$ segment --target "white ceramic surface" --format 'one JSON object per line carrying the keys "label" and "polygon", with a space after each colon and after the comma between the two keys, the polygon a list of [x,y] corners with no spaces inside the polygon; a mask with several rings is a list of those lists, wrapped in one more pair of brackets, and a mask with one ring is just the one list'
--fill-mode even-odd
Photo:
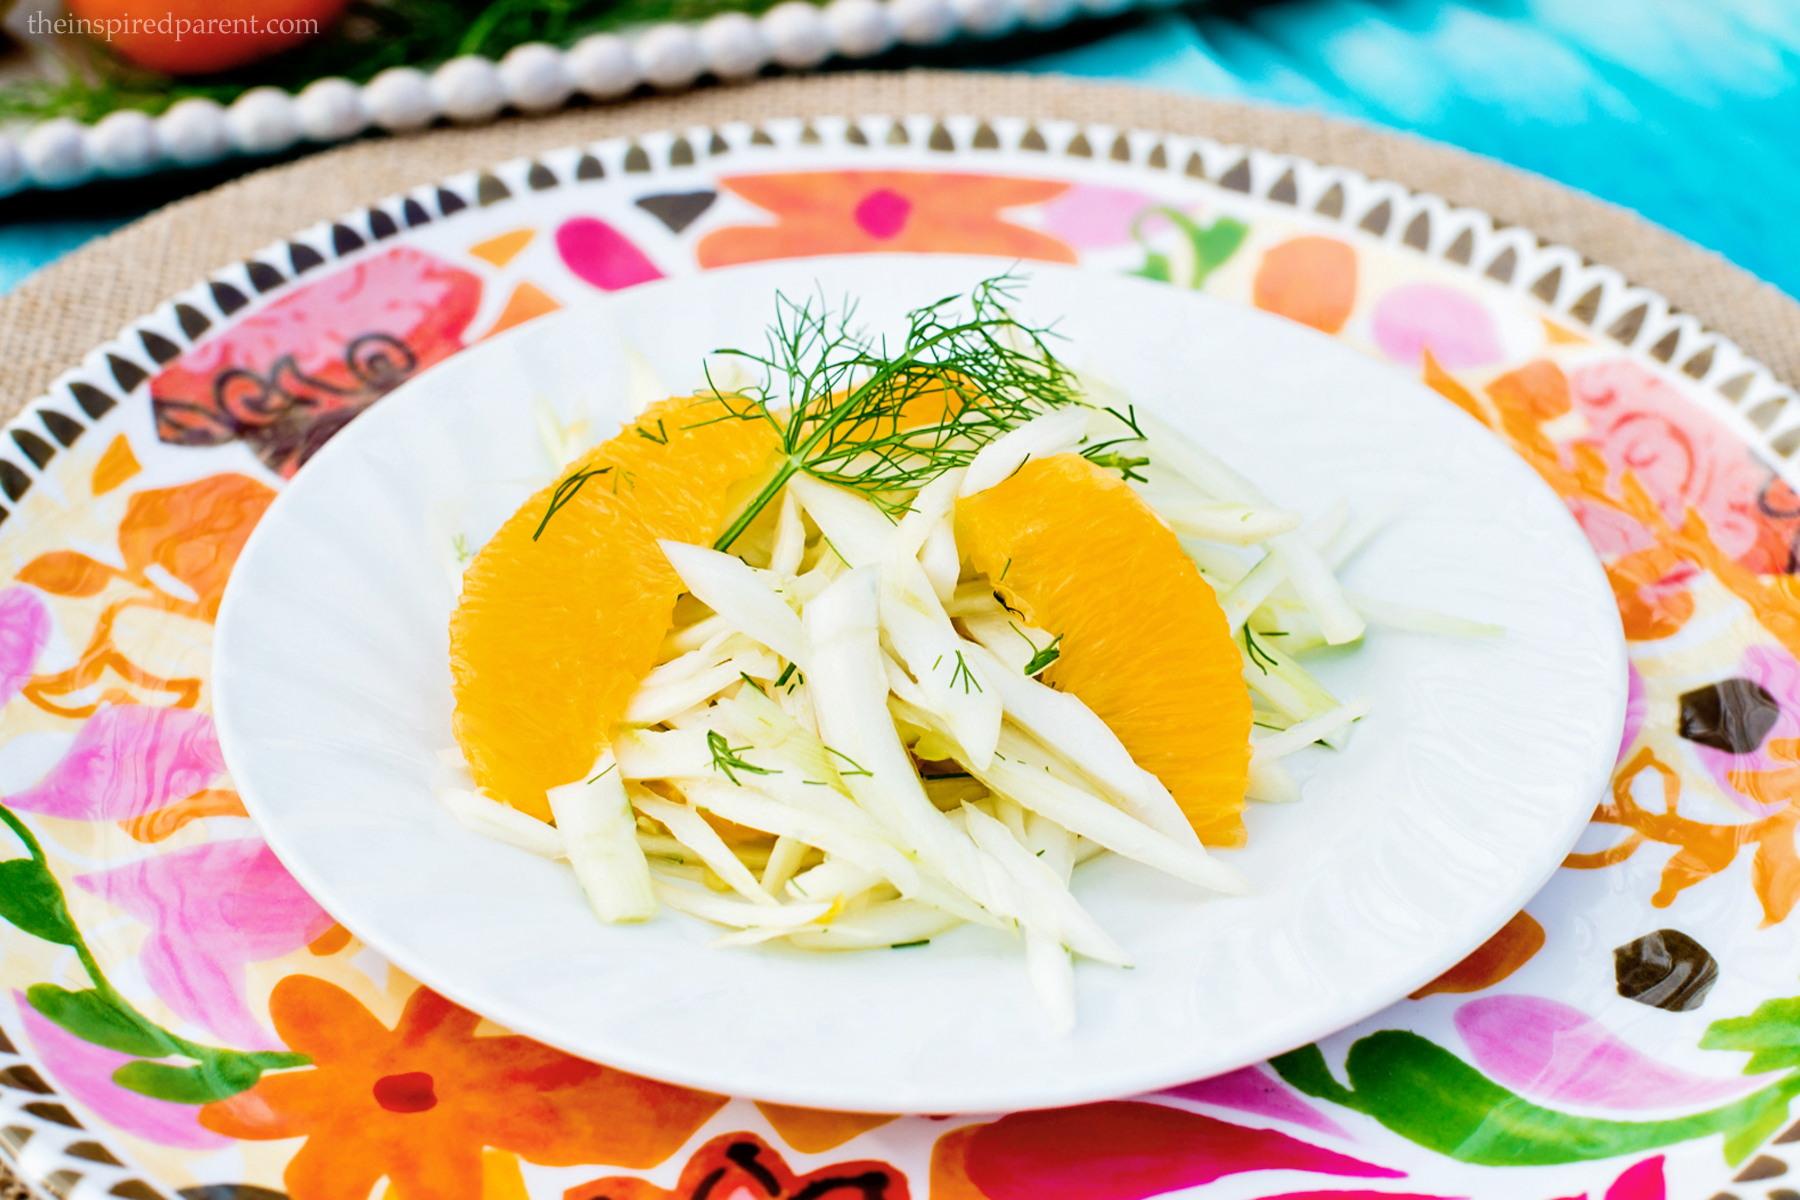
{"label": "white ceramic surface", "polygon": [[1363,647],[1316,668],[1337,694],[1375,700],[1344,753],[1310,749],[1293,760],[1307,790],[1301,804],[1251,808],[1249,848],[1228,855],[1260,889],[1248,899],[1211,898],[1125,862],[1103,859],[1077,871],[1076,894],[1137,959],[1135,971],[1077,966],[1078,1030],[1059,1039],[1038,1016],[1017,946],[991,930],[964,928],[917,949],[836,955],[707,947],[718,930],[672,912],[640,927],[606,927],[591,918],[570,871],[459,828],[428,791],[435,751],[451,742],[446,629],[453,593],[428,543],[427,512],[454,513],[482,535],[552,473],[531,412],[540,395],[567,417],[582,403],[606,424],[624,417],[629,342],[673,389],[698,387],[705,350],[758,344],[777,288],[861,296],[863,316],[881,329],[910,304],[960,291],[1009,264],[974,258],[877,256],[768,264],[645,286],[543,319],[454,358],[396,391],[323,449],[268,511],[238,562],[219,617],[215,655],[215,714],[231,775],[277,855],[331,914],[422,982],[517,1031],[613,1066],[717,1091],[810,1106],[869,1111],[970,1112],[1067,1104],[1149,1090],[1247,1065],[1359,1020],[1434,977],[1495,931],[1543,884],[1584,826],[1613,766],[1625,710],[1625,658],[1617,611],[1602,571],[1566,508],[1521,461],[1453,406],[1404,375],[1298,325],[1163,285],[1033,265],[1021,311],[1060,322],[1070,362],[1096,366],[1261,484],[1279,502],[1317,513],[1337,498],[1398,516],[1344,573],[1354,589],[1507,626],[1504,639],[1465,641],[1372,631]]}

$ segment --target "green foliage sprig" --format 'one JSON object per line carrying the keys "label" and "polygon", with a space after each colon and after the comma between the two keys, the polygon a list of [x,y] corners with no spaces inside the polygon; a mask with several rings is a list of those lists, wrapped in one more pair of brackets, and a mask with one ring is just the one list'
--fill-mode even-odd
{"label": "green foliage sprig", "polygon": [[1704,1049],[1750,1051],[1744,1074],[1784,1072],[1758,1091],[1706,1111],[1661,1120],[1623,1121],[1572,1114],[1544,1108],[1495,1083],[1449,1051],[1408,1030],[1382,1030],[1353,1042],[1343,1063],[1348,1086],[1338,1080],[1316,1045],[1272,1058],[1271,1065],[1286,1082],[1304,1094],[1366,1114],[1399,1135],[1434,1152],[1467,1163],[1496,1167],[1548,1165],[1616,1157],[1721,1133],[1725,1161],[1736,1166],[1789,1120],[1791,1102],[1800,1094],[1800,997],[1766,1001],[1748,1016],[1713,1021],[1698,1043]]}
{"label": "green foliage sprig", "polygon": [[[89,978],[89,988],[73,990],[42,982],[26,990],[27,1002],[49,1020],[83,1040],[135,1057],[115,1070],[113,1080],[121,1086],[149,1097],[185,1104],[202,1104],[228,1098],[254,1086],[264,1071],[310,1065],[308,1055],[284,1052],[246,1052],[196,1043],[174,1034],[147,1018],[109,982],[69,912],[62,887],[51,872],[40,844],[18,816],[0,805],[0,818],[24,844],[30,857],[0,861],[0,916],[21,930],[52,943],[72,947]],[[188,1063],[157,1061],[171,1058],[186,1059]]]}
{"label": "green foliage sprig", "polygon": [[[835,312],[822,299],[799,302],[778,293],[776,321],[767,333],[767,351],[720,350],[760,369],[760,381],[742,392],[719,397],[736,404],[735,417],[769,422],[779,436],[786,456],[777,472],[714,543],[726,549],[798,471],[862,494],[892,515],[906,509],[900,494],[915,491],[945,471],[968,464],[983,446],[1020,424],[1051,409],[1080,401],[1076,376],[1048,350],[1052,329],[1020,323],[1008,310],[1023,282],[1010,274],[981,282],[969,292],[965,316],[958,296],[946,297],[907,313],[905,333],[896,348],[856,327],[856,306],[848,301]],[[942,417],[914,424],[913,402],[940,394],[947,398]]]}

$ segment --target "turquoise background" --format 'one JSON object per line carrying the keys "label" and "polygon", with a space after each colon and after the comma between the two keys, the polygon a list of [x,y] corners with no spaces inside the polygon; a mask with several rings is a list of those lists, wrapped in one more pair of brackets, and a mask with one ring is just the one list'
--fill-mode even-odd
{"label": "turquoise background", "polygon": [[[1800,223],[1792,215],[1800,178],[1800,0],[1480,0],[1445,4],[1422,0],[1271,0],[1267,2],[1211,3],[1076,26],[1057,35],[1048,54],[1042,37],[889,56],[884,63],[933,62],[1127,81],[1173,91],[1306,108],[1437,139],[1526,168],[1638,212],[1800,296]],[[114,201],[79,217],[60,216],[45,198],[0,203],[0,292],[69,249],[154,207],[114,184]]]}

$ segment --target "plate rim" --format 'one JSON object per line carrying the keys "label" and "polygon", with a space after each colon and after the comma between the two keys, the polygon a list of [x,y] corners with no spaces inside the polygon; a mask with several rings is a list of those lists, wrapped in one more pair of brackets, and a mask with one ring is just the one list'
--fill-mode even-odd
{"label": "plate rim", "polygon": [[[1196,179],[1267,203],[1289,175],[1379,187],[1393,203],[1385,232],[1375,233],[1363,224],[1375,210],[1346,204],[1331,220],[1345,235],[1407,248],[1473,278],[1496,265],[1489,252],[1514,250],[1514,269],[1505,286],[1523,296],[1557,267],[1565,267],[1548,296],[1531,295],[1547,312],[1600,332],[1600,314],[1629,313],[1637,302],[1648,302],[1648,314],[1631,340],[1610,340],[1644,367],[1670,370],[1706,359],[1705,369],[1687,372],[1700,386],[1683,398],[1726,424],[1748,450],[1790,484],[1800,478],[1792,445],[1774,446],[1772,435],[1749,425],[1742,414],[1753,407],[1796,395],[1726,335],[1677,310],[1661,294],[1630,282],[1561,242],[1540,243],[1528,227],[1504,226],[1478,205],[1448,201],[1401,183],[1294,154],[1167,131],[1165,126],[1124,126],[1021,117],[936,116],[917,112],[897,118],[878,113],[858,117],[853,126],[880,134],[894,124],[914,131],[948,127],[956,154],[917,158],[931,164],[968,161],[968,130],[994,124],[1012,149],[1021,128],[1048,131],[1052,157],[1068,155],[1073,132],[1099,147],[1112,135],[1126,135],[1128,157],[1120,166],[1120,179],[1141,178],[1146,155],[1161,146],[1197,156]],[[186,352],[235,319],[243,304],[265,308],[311,280],[287,275],[266,296],[251,286],[244,261],[218,269],[125,324],[6,420],[0,451],[6,505],[0,505],[1,522],[80,434],[106,419],[123,397],[144,403],[144,371],[156,369],[140,335],[146,331]],[[461,210],[475,207],[482,177],[499,179],[524,196],[528,171],[540,166],[572,185],[571,163],[589,151],[615,167],[642,142],[657,150],[642,181],[669,174],[668,150],[677,140],[718,133],[731,153],[742,154],[759,134],[786,150],[796,148],[800,131],[812,129],[828,153],[845,154],[844,124],[795,116],[680,128],[589,141],[429,181],[280,238],[244,260],[266,264],[299,244],[333,266],[362,252],[337,250],[331,234],[339,225],[368,233],[375,213],[392,221],[406,200],[425,203],[432,221],[455,215],[439,210],[435,194],[443,189]],[[0,1154],[30,1186],[51,1166],[128,1182],[135,1178],[130,1168],[111,1168],[58,1149],[112,1133],[68,1128],[22,1111],[34,1094],[0,1092],[0,1104],[9,1120],[37,1133],[29,1171],[21,1164],[21,1145],[0,1137]],[[1439,217],[1453,222],[1452,233],[1470,232],[1483,253],[1457,258]],[[1422,211],[1432,217],[1426,246],[1402,238]],[[212,289],[217,283],[236,292],[241,303],[224,309]],[[176,305],[200,315],[204,327],[190,335]],[[1650,350],[1672,335],[1678,343],[1668,358],[1653,357]],[[47,455],[40,460],[24,454],[19,435],[30,437]],[[34,1099],[55,1103],[67,1097],[53,1082]],[[29,1057],[0,1045],[0,1062],[29,1064]],[[1796,426],[1777,423],[1770,428],[1793,437]],[[1728,1187],[1732,1171],[1718,1166],[1720,1185]],[[77,431],[64,441],[57,428]],[[1743,380],[1741,391],[1720,393]]]}

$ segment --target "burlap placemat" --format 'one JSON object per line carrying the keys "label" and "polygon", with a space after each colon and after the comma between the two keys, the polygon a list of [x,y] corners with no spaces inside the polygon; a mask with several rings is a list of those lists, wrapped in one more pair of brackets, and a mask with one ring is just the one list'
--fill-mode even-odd
{"label": "burlap placemat", "polygon": [[[513,157],[605,137],[667,128],[786,116],[939,113],[1066,118],[1249,144],[1351,168],[1477,207],[1612,266],[1735,339],[1788,384],[1800,384],[1800,304],[1721,258],[1629,213],[1530,174],[1443,146],[1309,114],[1036,76],[914,71],[778,79],[482,126],[368,140],[254,174],[169,206],[60,260],[0,300],[0,418],[9,417],[96,345],[179,289],[291,232],[417,184]],[[0,1200],[29,1196],[0,1165]]]}
{"label": "burlap placemat", "polygon": [[1530,174],[1448,147],[1306,113],[1177,96],[1128,86],[1100,86],[1052,77],[921,71],[901,73],[847,73],[777,79],[495,124],[368,140],[257,173],[169,206],[65,257],[0,300],[0,417],[9,416],[96,345],[174,292],[281,236],[413,185],[523,154],[610,136],[686,125],[787,116],[940,113],[1068,118],[1245,143],[1355,169],[1479,208],[1613,267],[1733,338],[1788,384],[1800,384],[1800,304],[1722,259],[1625,211]]}

